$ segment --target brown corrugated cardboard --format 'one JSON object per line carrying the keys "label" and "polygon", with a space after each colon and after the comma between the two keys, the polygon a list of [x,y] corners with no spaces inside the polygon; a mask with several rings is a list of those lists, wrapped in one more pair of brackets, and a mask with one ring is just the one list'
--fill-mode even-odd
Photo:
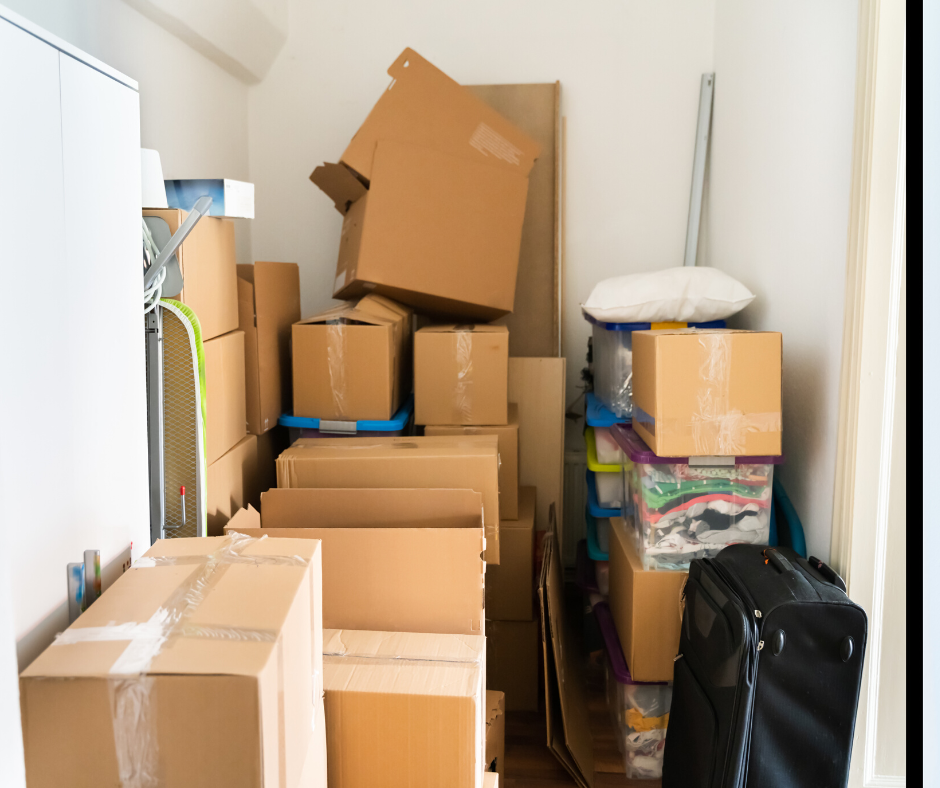
{"label": "brown corrugated cardboard", "polygon": [[276,459],[290,444],[288,427],[276,426],[261,435],[257,436],[257,462],[258,466],[257,477],[257,489],[259,494],[277,486],[276,465]]}
{"label": "brown corrugated cardboard", "polygon": [[506,710],[511,711],[538,711],[538,625],[536,621],[500,621],[486,618],[486,643],[487,663],[486,680],[488,689],[501,689],[506,695]]}
{"label": "brown corrugated cardboard", "polygon": [[323,606],[325,626],[331,628],[483,635],[483,595],[485,566],[480,556],[483,550],[482,495],[471,490],[381,489],[275,489],[262,494],[261,518],[245,512],[225,527],[252,536],[319,538],[328,557],[323,571]]}
{"label": "brown corrugated cardboard", "polygon": [[621,518],[611,518],[609,563],[610,581],[609,604],[627,664],[634,679],[638,681],[672,681],[674,660],[678,650],[681,618],[680,597],[689,573],[677,571],[644,570],[636,550],[633,534],[628,531],[629,524]]}
{"label": "brown corrugated cardboard", "polygon": [[508,424],[498,426],[446,426],[430,425],[425,427],[424,434],[428,436],[439,435],[465,435],[492,434],[497,436],[500,463],[499,470],[499,511],[501,519],[514,520],[519,519],[519,473],[518,469],[519,455],[518,438],[519,434],[518,407],[510,402],[508,406]]}
{"label": "brown corrugated cardboard", "polygon": [[456,436],[299,439],[277,459],[278,486],[289,488],[426,488],[471,489],[482,493],[486,542],[486,563],[499,563],[498,454],[496,436]]}
{"label": "brown corrugated cardboard", "polygon": [[210,465],[220,458],[241,440],[246,435],[245,346],[245,335],[240,329],[204,342],[206,402],[206,462]]}
{"label": "brown corrugated cardboard", "polygon": [[500,775],[494,772],[488,772],[483,774],[483,788],[497,788],[502,784],[500,780]]}
{"label": "brown corrugated cardboard", "polygon": [[555,756],[581,788],[591,788],[594,783],[594,754],[585,683],[582,671],[581,649],[577,634],[566,621],[566,600],[554,516],[544,539],[542,566],[539,582],[539,595],[542,625],[545,674],[547,744]]}
{"label": "brown corrugated cardboard", "polygon": [[496,772],[502,779],[505,769],[505,694],[500,691],[486,690],[486,753],[485,762],[487,770]]}
{"label": "brown corrugated cardboard", "polygon": [[506,425],[508,420],[508,330],[502,326],[464,324],[428,326],[415,333],[415,423],[421,425]]}
{"label": "brown corrugated cardboard", "polygon": [[486,608],[488,619],[506,620],[533,621],[533,605],[534,591],[533,572],[534,550],[534,525],[536,506],[536,490],[532,486],[519,489],[520,506],[518,520],[500,520],[500,565],[488,568],[486,579]]}
{"label": "brown corrugated cardboard", "polygon": [[[237,330],[239,323],[234,224],[231,220],[206,216],[199,221],[176,253],[184,283],[181,294],[163,293],[164,297],[169,297],[184,303],[192,309],[198,317],[203,341]],[[176,209],[145,209],[142,216],[158,216],[167,222],[171,234],[175,233],[186,217],[188,212]]]}
{"label": "brown corrugated cardboard", "polygon": [[247,435],[228,452],[208,467],[206,484],[207,506],[207,533],[211,536],[216,536],[221,534],[225,525],[238,510],[249,504],[259,506],[257,436]]}
{"label": "brown corrugated cardboard", "polygon": [[716,329],[670,329],[666,330],[633,332],[633,428],[657,455],[669,457],[707,456],[776,456],[782,453],[781,369],[782,357],[782,337],[780,333]]}
{"label": "brown corrugated cardboard", "polygon": [[509,401],[518,404],[519,422],[519,485],[537,488],[536,528],[541,531],[548,528],[550,507],[554,504],[558,520],[563,507],[564,443],[565,433],[565,358],[509,358]]}
{"label": "brown corrugated cardboard", "polygon": [[[27,781],[32,788],[145,784],[191,787],[214,785],[267,788],[298,784],[306,760],[314,715],[312,667],[322,663],[322,633],[317,633],[321,553],[316,540],[234,540],[226,538],[159,540],[19,677]],[[113,640],[107,632],[122,630]]]}
{"label": "brown corrugated cardboard", "polygon": [[339,164],[319,166],[310,177],[345,216],[333,294],[338,298],[351,298],[372,290],[427,311],[489,320],[512,311],[529,172],[539,152],[538,144],[411,49],[406,49],[388,70],[394,79],[351,141]]}
{"label": "brown corrugated cardboard", "polygon": [[253,265],[238,265],[239,327],[245,334],[246,406],[248,431],[260,436],[275,426],[280,415],[291,411],[292,403],[291,355],[291,326],[300,320],[299,267],[294,263],[257,262]]}
{"label": "brown corrugated cardboard", "polygon": [[357,303],[338,306],[294,324],[292,330],[294,416],[346,421],[391,419],[410,389],[411,378],[407,374],[408,352],[406,346],[410,333],[411,311],[379,296],[366,296]]}
{"label": "brown corrugated cardboard", "polygon": [[479,636],[328,630],[324,634],[325,705],[327,720],[328,769],[331,786],[346,788],[409,788],[413,786],[444,786],[451,788],[482,788],[485,751],[484,638]]}

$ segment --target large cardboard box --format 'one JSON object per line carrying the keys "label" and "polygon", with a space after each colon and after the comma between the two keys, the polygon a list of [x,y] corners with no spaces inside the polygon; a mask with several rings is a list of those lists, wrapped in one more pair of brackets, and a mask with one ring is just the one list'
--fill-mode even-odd
{"label": "large cardboard box", "polygon": [[410,353],[411,310],[383,297],[369,295],[355,303],[338,306],[294,324],[292,329],[294,416],[345,421],[390,420],[411,388]]}
{"label": "large cardboard box", "polygon": [[222,457],[208,467],[206,484],[207,502],[207,535],[212,536],[222,535],[224,526],[238,510],[250,504],[259,506],[257,436],[247,435]]}
{"label": "large cardboard box", "polygon": [[481,555],[483,548],[482,495],[471,490],[417,489],[273,489],[261,495],[261,513],[242,512],[224,528],[255,536],[315,538],[321,541],[327,558],[323,574],[323,609],[326,628],[484,635],[484,578],[488,579]]}
{"label": "large cardboard box", "polygon": [[334,630],[324,631],[325,704],[330,785],[345,788],[412,788],[416,786],[459,788],[482,788],[485,752],[484,638],[480,636]]}
{"label": "large cardboard box", "polygon": [[277,459],[278,488],[418,488],[471,489],[482,494],[487,564],[499,562],[498,457],[496,436],[384,437],[299,439]]}
{"label": "large cardboard box", "polygon": [[488,771],[495,771],[502,779],[505,771],[505,694],[499,691],[488,690],[486,692],[486,751],[485,764]]}
{"label": "large cardboard box", "polygon": [[537,621],[497,621],[488,618],[486,624],[486,677],[487,689],[498,689],[506,693],[506,711],[538,711],[538,674],[539,634]]}
{"label": "large cardboard box", "polygon": [[499,511],[501,519],[514,520],[519,519],[519,430],[518,407],[510,402],[508,406],[508,421],[507,425],[491,426],[444,426],[430,425],[425,427],[424,432],[425,436],[444,435],[497,435],[500,465],[499,466]]}
{"label": "large cardboard box", "polygon": [[672,681],[674,660],[678,651],[682,610],[680,597],[689,573],[677,571],[644,570],[636,549],[634,537],[629,524],[622,518],[611,518],[609,563],[610,583],[609,604],[627,664],[634,679],[643,682]]}
{"label": "large cardboard box", "polygon": [[530,169],[540,152],[535,141],[411,49],[405,49],[388,70],[393,80],[351,141],[338,164],[318,166],[309,178],[333,200],[344,221],[333,292],[335,298],[353,298],[373,291],[430,312],[490,320],[512,311]]}
{"label": "large cardboard box", "polygon": [[239,329],[204,343],[206,402],[206,462],[211,465],[240,441],[246,434],[245,345],[245,334]]}
{"label": "large cardboard box", "polygon": [[299,281],[299,269],[296,263],[257,262],[253,265],[237,265],[238,286],[239,328],[245,333],[245,377],[247,426],[249,432],[260,436],[275,427],[280,416],[292,409],[291,346],[291,326],[301,319]]}
{"label": "large cardboard box", "polygon": [[322,631],[318,632],[321,550],[316,540],[215,538],[159,540],[20,675],[20,695],[27,782],[34,788],[146,784],[199,788],[212,785],[243,788],[278,788],[298,784],[306,760],[315,708],[312,673],[322,661]]}
{"label": "large cardboard box", "polygon": [[505,326],[465,324],[428,326],[415,333],[415,423],[421,425],[506,425],[508,421],[508,358],[509,334]]}
{"label": "large cardboard box", "polygon": [[536,490],[532,487],[524,487],[519,490],[520,503],[518,520],[500,520],[500,565],[488,568],[486,579],[486,615],[492,619],[530,621],[534,619],[534,533],[536,502]]}
{"label": "large cardboard box", "polygon": [[717,329],[671,329],[633,332],[633,428],[657,455],[667,457],[712,456],[774,456],[782,454],[782,410],[781,406],[782,338],[781,333]]}
{"label": "large cardboard box", "polygon": [[[216,217],[202,217],[176,253],[183,279],[183,290],[178,294],[163,291],[163,296],[181,301],[193,310],[198,317],[203,341],[228,333],[238,328],[239,322],[234,223],[230,220]],[[142,216],[157,216],[165,220],[172,236],[184,221],[188,212],[176,209],[145,209]]]}

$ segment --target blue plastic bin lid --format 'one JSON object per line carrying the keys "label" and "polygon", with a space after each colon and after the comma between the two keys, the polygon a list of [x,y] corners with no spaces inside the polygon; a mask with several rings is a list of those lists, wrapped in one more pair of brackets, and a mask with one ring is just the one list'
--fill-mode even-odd
{"label": "blue plastic bin lid", "polygon": [[597,397],[593,391],[586,392],[586,420],[587,426],[596,427],[610,427],[616,424],[630,424],[630,417],[621,417],[617,416],[604,405]]}
{"label": "blue plastic bin lid", "polygon": [[[412,393],[391,420],[384,421],[376,420],[360,420],[355,422],[357,432],[394,432],[404,429],[414,411],[414,398]],[[317,418],[294,417],[291,413],[285,413],[278,420],[278,424],[282,426],[306,429],[319,429],[321,420]]]}
{"label": "blue plastic bin lid", "polygon": [[600,507],[597,496],[596,483],[593,471],[587,470],[588,503],[589,513],[596,518],[611,517],[619,517],[621,514],[621,509],[605,508]]}
{"label": "blue plastic bin lid", "polygon": [[609,561],[609,553],[601,551],[597,535],[597,525],[596,518],[593,517],[588,509],[586,513],[586,533],[587,553],[589,558],[596,561]]}
{"label": "blue plastic bin lid", "polygon": [[[600,321],[581,309],[585,319],[590,323],[611,331],[634,331],[651,330],[653,324],[648,322],[646,323],[639,322],[635,323],[616,323]],[[675,321],[657,321],[663,323],[676,323],[689,328],[711,329],[726,328],[726,320],[714,320],[716,321],[697,322]]]}

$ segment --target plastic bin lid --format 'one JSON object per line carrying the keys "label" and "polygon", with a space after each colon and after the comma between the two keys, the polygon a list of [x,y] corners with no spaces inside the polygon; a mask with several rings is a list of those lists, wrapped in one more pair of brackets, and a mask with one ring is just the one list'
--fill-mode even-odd
{"label": "plastic bin lid", "polygon": [[[689,457],[660,457],[652,452],[652,451],[632,428],[625,429],[622,425],[615,425],[611,430],[611,435],[633,463],[650,464],[689,464]],[[749,464],[782,464],[786,458],[783,454],[778,456],[740,456],[734,458],[736,464],[740,465]]]}
{"label": "plastic bin lid", "polygon": [[[596,445],[596,439],[594,427],[587,426],[584,435],[585,439],[587,458],[587,466],[592,472],[613,473],[617,473],[621,472],[623,467],[619,464],[600,464],[597,458]],[[629,465],[633,465],[628,461]]]}
{"label": "plastic bin lid", "polygon": [[621,684],[641,684],[664,685],[669,682],[641,682],[633,680],[627,665],[609,606],[605,601],[595,605],[592,609],[597,620],[605,645],[606,650],[615,679]]}
{"label": "plastic bin lid", "polygon": [[630,424],[630,417],[619,417],[602,404],[593,391],[586,392],[586,411],[585,415],[587,425],[593,427],[610,427],[616,424]]}
{"label": "plastic bin lid", "polygon": [[647,322],[625,323],[618,323],[601,321],[588,314],[582,309],[582,316],[591,324],[613,331],[636,331],[656,329],[695,328],[710,329],[726,327],[726,320],[721,320],[698,322],[670,321],[651,323]]}
{"label": "plastic bin lid", "polygon": [[[412,393],[395,414],[391,420],[384,421],[380,420],[360,420],[353,422],[341,422],[345,424],[354,423],[356,432],[393,432],[403,429],[409,421],[414,409],[414,399]],[[306,429],[319,429],[321,420],[317,418],[296,417],[289,413],[285,413],[278,420],[278,424],[282,426]],[[334,423],[342,420],[330,420]]]}
{"label": "plastic bin lid", "polygon": [[576,555],[575,582],[577,586],[582,592],[589,593],[599,593],[599,588],[596,579],[595,571],[593,562],[589,559],[587,551],[586,540],[580,540],[577,545]]}
{"label": "plastic bin lid", "polygon": [[598,501],[594,471],[586,470],[588,493],[588,503],[589,513],[595,517],[603,518],[604,517],[619,517],[621,514],[621,509],[603,508],[599,505]]}
{"label": "plastic bin lid", "polygon": [[609,553],[601,551],[597,535],[597,521],[587,510],[586,514],[587,552],[589,559],[597,561],[609,561]]}

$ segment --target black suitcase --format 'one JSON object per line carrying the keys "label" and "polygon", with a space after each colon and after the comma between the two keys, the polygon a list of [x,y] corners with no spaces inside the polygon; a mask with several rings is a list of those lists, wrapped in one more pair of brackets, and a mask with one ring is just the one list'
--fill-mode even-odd
{"label": "black suitcase", "polygon": [[684,592],[685,604],[663,760],[663,788],[844,788],[847,782],[867,633],[866,613],[846,596],[844,583],[828,566],[811,557],[808,561],[789,549],[739,544],[727,547],[713,559],[692,560]]}

